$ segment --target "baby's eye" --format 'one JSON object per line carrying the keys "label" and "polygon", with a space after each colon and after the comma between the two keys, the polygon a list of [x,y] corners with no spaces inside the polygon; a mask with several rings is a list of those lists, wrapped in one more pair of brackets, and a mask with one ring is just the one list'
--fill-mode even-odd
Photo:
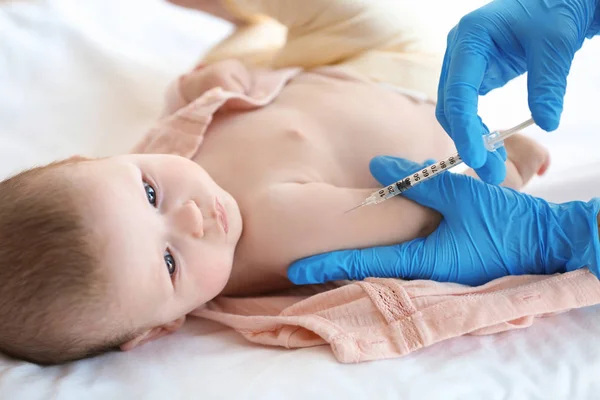
{"label": "baby's eye", "polygon": [[156,207],[156,192],[154,188],[150,185],[148,183],[144,182],[144,187],[146,194],[148,200],[150,204]]}
{"label": "baby's eye", "polygon": [[175,273],[176,269],[176,265],[174,257],[173,257],[168,249],[165,252],[164,257],[165,263],[167,267],[170,277],[171,276]]}

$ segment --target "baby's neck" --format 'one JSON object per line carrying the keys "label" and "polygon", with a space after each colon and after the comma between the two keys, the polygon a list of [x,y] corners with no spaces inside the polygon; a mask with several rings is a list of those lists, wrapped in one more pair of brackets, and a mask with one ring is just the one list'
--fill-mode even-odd
{"label": "baby's neck", "polygon": [[259,254],[249,252],[244,250],[247,247],[243,241],[243,235],[237,247],[231,274],[226,286],[220,295],[233,296],[243,296],[256,295],[286,289],[293,286],[286,275],[287,266],[268,265],[262,261]]}

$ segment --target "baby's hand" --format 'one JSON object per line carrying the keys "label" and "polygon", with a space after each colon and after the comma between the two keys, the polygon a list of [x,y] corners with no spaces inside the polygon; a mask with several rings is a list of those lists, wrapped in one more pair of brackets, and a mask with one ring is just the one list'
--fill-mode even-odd
{"label": "baby's hand", "polygon": [[228,59],[204,66],[201,65],[186,75],[181,78],[180,88],[181,94],[186,102],[190,103],[201,96],[207,91],[216,87],[220,87],[225,90],[230,92],[247,94],[251,88],[252,84],[252,76],[249,70],[240,61],[233,59]]}

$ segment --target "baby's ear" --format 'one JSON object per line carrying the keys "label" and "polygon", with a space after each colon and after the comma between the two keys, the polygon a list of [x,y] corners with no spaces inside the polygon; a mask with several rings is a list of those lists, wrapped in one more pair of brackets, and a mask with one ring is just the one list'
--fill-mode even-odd
{"label": "baby's ear", "polygon": [[176,331],[182,326],[185,321],[186,317],[183,316],[166,324],[149,329],[143,332],[134,338],[120,345],[120,349],[123,351],[128,351],[143,344],[167,335]]}

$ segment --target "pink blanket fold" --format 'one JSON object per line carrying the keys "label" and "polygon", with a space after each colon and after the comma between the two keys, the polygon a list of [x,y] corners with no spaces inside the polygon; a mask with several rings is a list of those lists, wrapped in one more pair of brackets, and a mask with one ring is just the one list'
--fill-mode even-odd
{"label": "pink blanket fold", "polygon": [[247,298],[220,297],[194,311],[192,315],[216,321],[233,328],[250,341],[259,344],[297,348],[329,344],[339,362],[352,363],[404,356],[414,351],[457,336],[491,334],[530,326],[536,317],[542,317],[600,303],[600,281],[586,269],[563,274],[548,276],[511,276],[498,279],[478,287],[418,280],[410,281],[371,278],[361,282],[347,283],[333,289],[317,286],[293,289],[281,295]]}

